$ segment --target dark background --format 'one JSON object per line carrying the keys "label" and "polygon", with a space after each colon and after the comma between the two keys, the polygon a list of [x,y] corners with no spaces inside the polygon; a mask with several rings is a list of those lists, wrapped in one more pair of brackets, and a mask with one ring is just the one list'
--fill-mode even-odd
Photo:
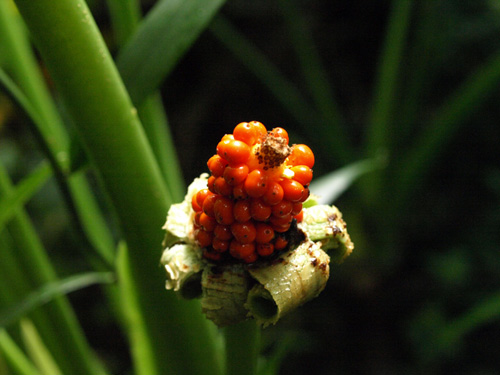
{"label": "dark background", "polygon": [[[500,294],[500,234],[500,181],[499,142],[500,94],[495,74],[488,78],[493,86],[459,118],[437,153],[421,153],[430,161],[416,184],[407,188],[411,193],[395,208],[392,201],[397,199],[398,174],[407,151],[412,149],[436,112],[485,64],[500,53],[500,6],[494,1],[435,0],[413,2],[408,35],[404,45],[392,108],[388,162],[382,174],[382,188],[368,195],[372,181],[368,175],[361,178],[334,203],[341,209],[356,247],[354,253],[341,265],[332,265],[331,278],[323,294],[263,333],[265,356],[278,347],[287,347],[280,374],[342,374],[425,373],[496,374],[500,369]],[[291,142],[308,144],[316,153],[315,178],[346,165],[322,142],[324,131],[315,120],[299,121],[252,71],[247,68],[210,29],[204,32],[166,80],[161,90],[186,183],[206,170],[206,162],[223,134],[228,133],[241,121],[259,120],[269,128],[282,125],[290,132]],[[354,153],[349,163],[369,157],[365,148],[369,130],[370,110],[379,98],[375,89],[392,4],[387,1],[339,1],[314,0],[296,2],[320,59],[343,119],[342,124]],[[229,1],[220,12],[299,90],[307,101],[313,102],[278,1]],[[111,315],[102,304],[98,287],[71,295],[93,345],[118,374],[128,368],[128,348]],[[45,188],[28,206],[48,247],[57,250],[53,257],[67,275],[85,266],[70,255],[76,239],[64,220],[67,215],[54,185]],[[1,156],[15,176],[21,176],[40,156],[25,126],[8,126],[23,122],[13,115],[0,126],[2,134]],[[90,5],[112,51],[116,51],[104,2],[96,1]],[[412,113],[404,105],[413,100],[417,107]],[[144,2],[144,12],[153,4]],[[438,133],[442,124],[434,124]]]}

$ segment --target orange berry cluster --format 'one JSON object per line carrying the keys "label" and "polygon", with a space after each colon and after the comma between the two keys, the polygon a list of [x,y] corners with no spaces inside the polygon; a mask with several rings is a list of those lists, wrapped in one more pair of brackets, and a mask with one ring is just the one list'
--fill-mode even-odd
{"label": "orange berry cluster", "polygon": [[207,165],[211,173],[208,182],[208,188],[200,190],[193,196],[192,207],[195,212],[194,224],[195,238],[199,246],[205,249],[203,253],[205,258],[216,261],[230,257],[251,264],[260,258],[266,258],[288,246],[287,233],[295,219],[299,223],[302,219],[302,204],[309,196],[308,186],[312,178],[312,168],[314,164],[314,155],[308,146],[301,144],[290,146],[287,132],[279,127],[268,131],[262,123],[256,121],[239,123],[231,134],[225,135],[217,146],[217,153],[209,159]]}

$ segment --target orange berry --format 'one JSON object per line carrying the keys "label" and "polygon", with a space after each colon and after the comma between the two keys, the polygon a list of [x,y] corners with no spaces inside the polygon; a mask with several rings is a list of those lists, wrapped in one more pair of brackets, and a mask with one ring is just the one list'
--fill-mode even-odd
{"label": "orange berry", "polygon": [[196,200],[199,206],[202,207],[203,205],[203,203],[207,196],[213,194],[207,189],[200,189],[196,194]]}
{"label": "orange berry", "polygon": [[238,200],[242,199],[246,199],[248,196],[244,187],[244,185],[243,183],[233,187],[233,195],[234,199],[238,199]]}
{"label": "orange berry", "polygon": [[282,186],[277,182],[271,182],[269,187],[265,194],[263,195],[262,199],[266,204],[270,205],[274,205],[282,201],[284,194],[284,192]]}
{"label": "orange berry", "polygon": [[282,201],[275,205],[271,207],[272,209],[272,215],[279,217],[282,217],[292,213],[293,203],[287,200],[282,200]]}
{"label": "orange berry", "polygon": [[249,173],[244,183],[245,190],[250,197],[256,198],[260,197],[265,194],[268,188],[267,181],[267,177],[261,169],[255,169]]}
{"label": "orange berry", "polygon": [[215,193],[216,193],[214,184],[216,179],[216,177],[212,176],[210,176],[207,181],[207,186],[210,192]]}
{"label": "orange berry", "polygon": [[251,243],[255,240],[256,235],[256,231],[255,227],[253,223],[249,221],[245,223],[238,223],[236,222],[231,225],[231,231],[235,239],[242,244],[246,244]]}
{"label": "orange berry", "polygon": [[249,255],[241,259],[247,264],[255,262],[258,258],[258,255],[254,252]]}
{"label": "orange berry", "polygon": [[231,255],[236,258],[242,259],[250,255],[255,252],[255,245],[256,244],[252,243],[243,244],[235,240],[233,240],[230,244],[229,250]]}
{"label": "orange berry", "polygon": [[299,165],[291,168],[291,169],[294,173],[294,175],[293,179],[305,186],[309,184],[311,182],[313,175],[311,168],[305,165]]}
{"label": "orange berry", "polygon": [[292,166],[305,165],[309,167],[309,168],[313,168],[314,162],[315,162],[314,155],[311,149],[307,145],[301,144],[297,144],[292,147],[292,153],[288,156],[288,160],[289,164],[294,165]]}
{"label": "orange berry", "polygon": [[282,233],[287,232],[290,228],[291,224],[278,225],[274,225],[273,223],[272,227],[275,232]]}
{"label": "orange berry", "polygon": [[199,212],[203,209],[202,208],[197,202],[197,194],[195,194],[192,196],[191,205],[192,207],[195,212]]}
{"label": "orange berry", "polygon": [[303,216],[304,212],[302,210],[300,213],[294,216],[294,217],[297,221],[298,223],[302,222],[303,218]]}
{"label": "orange berry", "polygon": [[258,244],[257,247],[257,253],[261,256],[265,257],[271,255],[274,251],[274,245],[271,243],[266,243],[262,244]]}
{"label": "orange berry", "polygon": [[201,225],[200,220],[202,212],[196,212],[194,218],[194,224],[195,228],[199,228]]}
{"label": "orange berry", "polygon": [[301,199],[305,189],[303,185],[299,182],[292,179],[284,179],[281,181],[281,185],[283,189],[284,193],[284,199],[288,200],[292,202],[297,202]]}
{"label": "orange berry", "polygon": [[232,239],[233,237],[231,231],[230,226],[226,225],[217,224],[214,230],[214,234],[216,238],[224,241],[228,241]]}
{"label": "orange berry", "polygon": [[280,226],[285,226],[290,224],[293,218],[294,217],[290,214],[287,215],[282,217],[271,216],[269,220],[272,225],[275,226],[282,227]]}
{"label": "orange berry", "polygon": [[233,140],[226,139],[218,143],[217,150],[217,154],[224,159],[227,160],[230,165],[234,165],[241,164],[245,163],[248,159],[250,155],[251,151],[250,146],[243,142],[238,140]]}
{"label": "orange berry", "polygon": [[271,241],[274,237],[274,231],[270,225],[263,223],[257,223],[256,226],[256,235],[255,239],[256,243],[261,244],[267,243]]}
{"label": "orange berry", "polygon": [[220,253],[213,251],[212,251],[208,249],[204,249],[203,254],[203,256],[207,259],[209,259],[215,261],[219,261],[221,258],[222,257]]}
{"label": "orange berry", "polygon": [[216,237],[213,240],[212,245],[213,249],[219,252],[224,252],[228,250],[229,249],[230,241],[226,240],[222,240]]}
{"label": "orange berry", "polygon": [[301,200],[300,198],[299,202],[305,202],[308,198],[310,194],[309,188],[305,188],[302,195]]}
{"label": "orange berry", "polygon": [[281,235],[279,236],[278,236],[274,242],[274,249],[277,250],[281,250],[285,248],[288,244],[288,241]]}
{"label": "orange berry", "polygon": [[272,129],[271,134],[276,137],[283,138],[286,140],[286,144],[290,143],[289,142],[289,138],[288,134],[286,130],[280,127],[275,127],[277,128]]}
{"label": "orange berry", "polygon": [[215,217],[214,210],[214,206],[215,202],[220,196],[216,194],[211,194],[204,200],[202,209],[205,214],[211,217]]}
{"label": "orange berry", "polygon": [[260,221],[264,221],[270,217],[272,211],[271,206],[265,204],[262,200],[258,199],[252,199],[251,203],[250,204],[250,209],[251,215],[254,220]]}
{"label": "orange berry", "polygon": [[197,242],[200,247],[207,247],[211,245],[212,244],[213,236],[212,232],[208,232],[202,229],[198,229],[195,233],[195,237]]}
{"label": "orange berry", "polygon": [[228,162],[220,157],[219,155],[214,155],[208,160],[207,165],[210,171],[214,177],[218,177],[222,176],[223,173],[225,168],[228,164]]}
{"label": "orange berry", "polygon": [[233,209],[233,202],[229,198],[225,197],[221,197],[217,199],[214,205],[214,213],[216,221],[220,224],[226,225],[230,225],[234,222]]}
{"label": "orange berry", "polygon": [[267,131],[265,127],[259,122],[253,121],[249,123],[247,122],[243,122],[239,124],[234,128],[233,133],[235,139],[245,142],[247,145],[252,146],[256,143],[263,137],[266,135]]}
{"label": "orange berry", "polygon": [[303,207],[302,203],[298,202],[293,204],[291,213],[293,216],[297,215],[302,211],[302,207]]}
{"label": "orange berry", "polygon": [[215,218],[209,216],[203,212],[202,212],[199,219],[200,225],[204,230],[208,232],[212,232],[214,230],[217,223],[215,219]]}
{"label": "orange berry", "polygon": [[241,184],[246,178],[248,176],[249,170],[248,166],[245,164],[241,164],[233,167],[230,166],[226,167],[224,171],[223,176],[225,180],[229,185],[233,186]]}
{"label": "orange berry", "polygon": [[232,188],[226,181],[223,177],[217,177],[214,182],[214,188],[216,193],[225,196],[230,196],[232,193]]}
{"label": "orange berry", "polygon": [[235,220],[241,223],[249,221],[251,219],[250,202],[247,200],[239,200],[235,202],[233,209],[233,213]]}

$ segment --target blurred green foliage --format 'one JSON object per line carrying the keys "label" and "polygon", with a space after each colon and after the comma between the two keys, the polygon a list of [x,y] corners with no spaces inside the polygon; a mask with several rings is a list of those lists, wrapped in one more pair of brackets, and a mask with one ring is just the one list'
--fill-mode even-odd
{"label": "blurred green foliage", "polygon": [[[344,265],[332,267],[332,279],[321,296],[263,333],[263,357],[279,352],[281,374],[330,373],[497,373],[500,368],[500,256],[500,156],[498,151],[500,107],[500,4],[496,1],[422,0],[369,1],[365,0],[334,2],[323,0],[281,1],[256,1],[230,0],[159,86],[186,184],[206,168],[206,161],[223,133],[230,132],[239,121],[259,120],[269,127],[282,126],[289,131],[292,142],[309,144],[318,157],[314,175],[319,177],[361,159],[383,157],[388,165],[361,178],[335,203],[343,212],[356,248]],[[92,261],[78,255],[89,251],[68,219],[69,214],[57,185],[51,182],[35,195],[26,207],[61,277],[87,270]],[[131,358],[115,314],[102,302],[107,298],[101,289],[92,287],[69,296],[88,339],[112,373],[126,373]],[[29,174],[43,157],[25,116],[6,95],[0,95],[0,160],[16,184]],[[94,1],[88,2],[113,55],[120,56],[121,41],[115,38],[105,2]],[[90,174],[91,185],[101,207],[108,205]],[[155,2],[143,1],[142,11],[146,14]],[[105,213],[114,234],[117,230],[111,214]]]}

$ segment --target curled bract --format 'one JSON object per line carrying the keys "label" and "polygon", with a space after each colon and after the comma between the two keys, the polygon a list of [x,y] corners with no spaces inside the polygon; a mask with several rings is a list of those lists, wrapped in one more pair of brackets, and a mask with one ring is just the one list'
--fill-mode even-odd
{"label": "curled bract", "polygon": [[335,206],[316,205],[312,199],[304,204],[302,223],[295,225],[289,236],[289,246],[270,258],[250,264],[238,263],[214,263],[202,256],[203,249],[198,246],[193,236],[193,224],[194,212],[191,206],[191,200],[198,191],[207,187],[207,175],[203,174],[191,184],[183,202],[171,206],[164,227],[166,233],[161,263],[165,269],[167,278],[166,288],[175,291],[185,298],[201,297],[202,312],[219,327],[230,325],[251,318],[264,327],[275,323],[282,317],[299,306],[317,296],[325,287],[330,271],[330,252],[334,260],[340,262],[353,251],[353,246],[340,212]]}

